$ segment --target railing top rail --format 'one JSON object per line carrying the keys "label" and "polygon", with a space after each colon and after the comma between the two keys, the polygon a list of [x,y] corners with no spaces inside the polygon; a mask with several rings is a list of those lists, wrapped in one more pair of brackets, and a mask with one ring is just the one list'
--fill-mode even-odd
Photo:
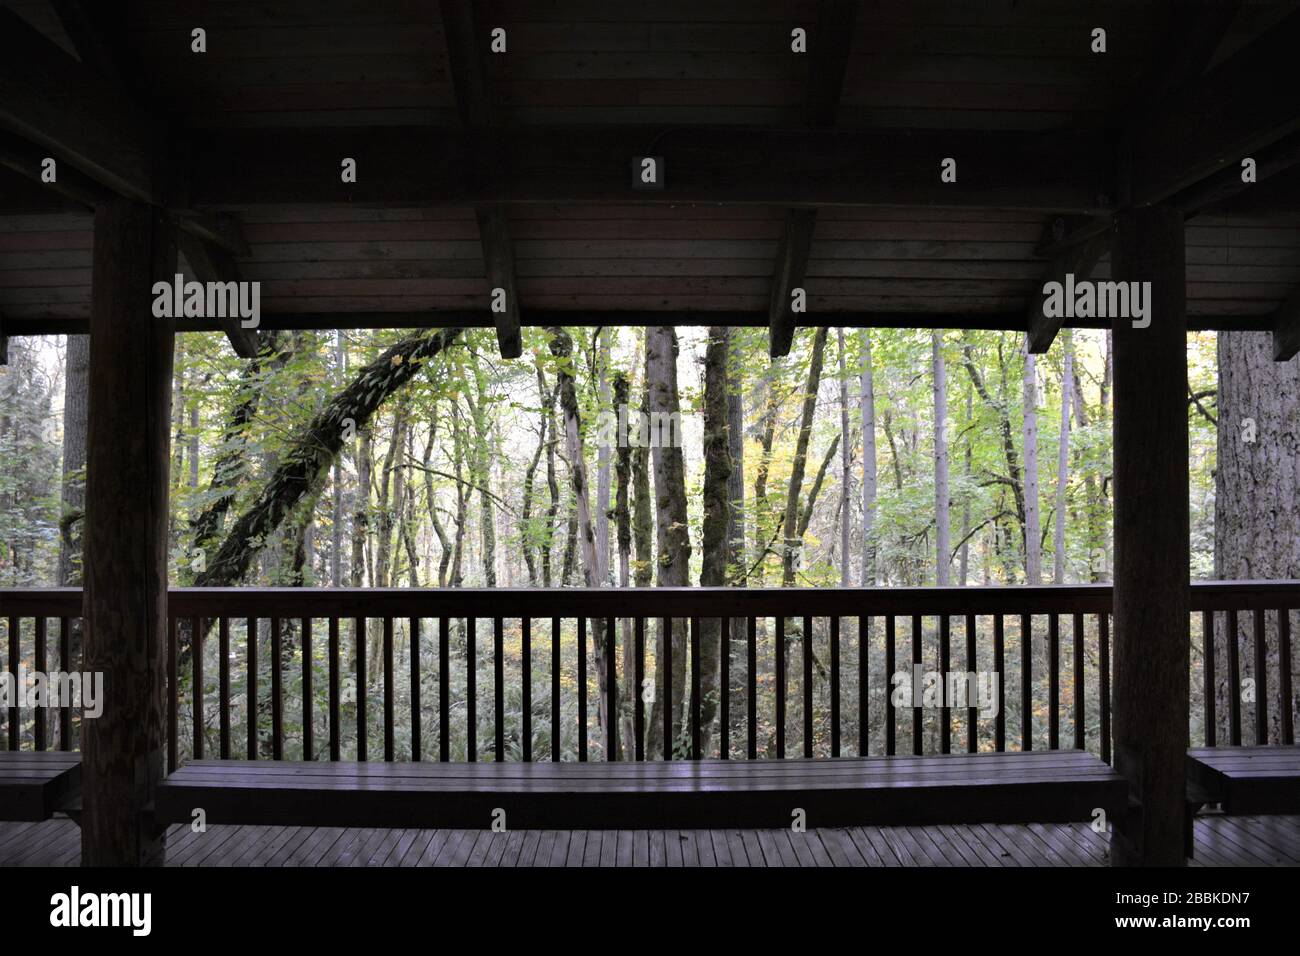
{"label": "railing top rail", "polygon": [[[1102,613],[1111,610],[1110,584],[1028,586],[883,588],[573,588],[569,589],[477,588],[458,589],[278,588],[174,588],[169,591],[169,609],[172,616],[299,617],[451,617],[469,614],[479,617],[674,617],[814,616],[984,614]],[[1191,584],[1192,611],[1300,607],[1300,580],[1275,581],[1205,581]],[[0,617],[79,616],[82,610],[80,588],[0,588]]]}

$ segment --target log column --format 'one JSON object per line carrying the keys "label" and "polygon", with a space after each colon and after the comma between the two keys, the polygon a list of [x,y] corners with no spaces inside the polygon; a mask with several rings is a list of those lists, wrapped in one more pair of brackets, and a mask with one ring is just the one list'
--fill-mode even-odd
{"label": "log column", "polygon": [[1141,811],[1113,827],[1112,860],[1115,865],[1184,865],[1185,763],[1189,729],[1189,529],[1186,331],[1183,217],[1177,209],[1151,207],[1125,211],[1118,216],[1112,249],[1113,279],[1151,283],[1150,326],[1135,329],[1131,319],[1116,318],[1113,325],[1114,391],[1113,454],[1114,488],[1114,737],[1117,769],[1129,779],[1132,795],[1141,800]]}
{"label": "log column", "polygon": [[101,717],[84,721],[82,851],[83,865],[158,865],[164,860],[164,836],[146,811],[163,771],[167,580],[166,528],[169,456],[168,431],[174,322],[153,317],[151,287],[156,278],[169,279],[175,270],[175,238],[158,209],[131,200],[114,199],[97,206],[95,218],[88,402],[86,512],[84,535],[84,667],[104,674],[105,705]]}

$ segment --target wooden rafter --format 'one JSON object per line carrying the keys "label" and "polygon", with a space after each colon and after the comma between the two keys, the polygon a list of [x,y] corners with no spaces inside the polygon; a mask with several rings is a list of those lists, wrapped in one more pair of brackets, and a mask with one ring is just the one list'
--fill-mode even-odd
{"label": "wooden rafter", "polygon": [[[237,264],[229,251],[205,240],[192,231],[178,230],[178,242],[181,253],[190,266],[195,279],[201,282],[241,282],[242,278]],[[229,339],[236,353],[243,358],[254,358],[258,354],[259,346],[256,331],[243,327],[238,315],[213,319]]]}
{"label": "wooden rafter", "polygon": [[1131,164],[1131,198],[1135,205],[1153,204],[1176,194],[1225,169],[1238,167],[1241,159],[1267,147],[1300,128],[1300,98],[1294,95],[1295,51],[1300,48],[1300,11],[1296,11],[1194,82],[1172,99],[1168,107],[1153,111],[1134,136]]}
{"label": "wooden rafter", "polygon": [[[441,0],[440,7],[454,91],[462,125],[471,133],[489,128],[493,120],[482,51],[487,38],[480,31],[472,0]],[[510,231],[505,209],[498,205],[480,204],[475,208],[485,269],[490,289],[504,292],[503,311],[492,312],[502,358],[518,358],[522,353],[519,296]],[[469,177],[476,179],[481,168],[477,162]]]}
{"label": "wooden rafter", "polygon": [[1300,353],[1300,289],[1296,289],[1271,316],[1273,324],[1274,357],[1275,361],[1288,361]]}
{"label": "wooden rafter", "polygon": [[[811,125],[825,127],[833,125],[840,98],[852,40],[852,32],[858,5],[854,0],[821,0],[816,30],[806,56],[810,58],[810,73],[806,109]],[[772,357],[787,355],[792,345],[797,321],[792,305],[791,293],[795,288],[803,286],[817,215],[815,207],[788,211],[775,263],[769,306],[769,350]]]}
{"label": "wooden rafter", "polygon": [[[1111,240],[1109,229],[1102,229],[1082,242],[1064,247],[1053,259],[1051,264],[1042,276],[1039,284],[1031,292],[1026,317],[1028,328],[1028,346],[1031,353],[1042,354],[1047,352],[1063,322],[1062,317],[1050,317],[1045,314],[1043,288],[1049,282],[1065,283],[1067,275],[1073,275],[1076,282],[1087,279],[1098,261],[1107,253]],[[1048,235],[1054,234],[1054,224],[1048,228]]]}

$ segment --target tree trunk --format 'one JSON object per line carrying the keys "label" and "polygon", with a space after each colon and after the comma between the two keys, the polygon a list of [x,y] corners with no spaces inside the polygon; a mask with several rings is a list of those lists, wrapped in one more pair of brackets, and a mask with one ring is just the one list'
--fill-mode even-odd
{"label": "tree trunk", "polygon": [[841,417],[841,493],[839,509],[840,533],[840,586],[848,586],[851,582],[851,569],[850,546],[851,524],[850,508],[851,462],[848,387],[844,332],[842,328],[836,330],[839,358],[839,374]]}
{"label": "tree trunk", "polygon": [[946,370],[940,333],[936,331],[931,335],[934,416],[935,505],[936,523],[936,586],[947,586],[950,582],[950,527],[949,460],[947,442],[947,397]]}
{"label": "tree trunk", "polygon": [[[730,350],[731,330],[727,327],[710,327],[705,359],[703,409],[704,424],[703,437],[704,474],[702,496],[703,514],[701,540],[702,561],[700,583],[704,587],[721,587],[726,585],[730,541],[728,535],[730,504],[728,484],[732,467],[729,448],[728,425],[728,354]],[[719,706],[721,655],[721,619],[709,617],[701,620],[700,633],[701,716],[700,721],[701,756],[710,756],[715,722]]]}
{"label": "tree trunk", "polygon": [[[1218,337],[1218,390],[1217,467],[1215,475],[1215,577],[1222,580],[1279,580],[1300,578],[1300,414],[1300,361],[1273,362],[1272,338],[1269,332],[1219,332]],[[1290,707],[1294,726],[1300,724],[1300,683],[1294,683],[1291,701],[1280,699],[1277,616],[1270,612],[1265,615],[1267,743],[1280,744],[1282,707]],[[1226,667],[1230,635],[1225,615],[1217,615],[1215,694],[1218,744],[1229,743],[1229,687]],[[1237,639],[1243,679],[1253,678],[1257,689],[1263,686],[1261,675],[1255,674],[1253,613],[1242,613]],[[1255,705],[1243,701],[1244,742],[1256,742]],[[1299,632],[1296,610],[1291,611],[1292,635]]]}
{"label": "tree trunk", "polygon": [[877,460],[876,453],[874,380],[872,364],[872,349],[870,332],[864,329],[861,333],[861,378],[860,397],[863,443],[862,532],[860,582],[863,587],[876,582],[876,566],[875,520],[877,485]]}
{"label": "tree trunk", "polygon": [[[609,567],[610,545],[609,506],[611,485],[610,448],[607,442],[599,442],[597,449],[597,480],[595,510],[595,543],[600,553],[602,566]],[[597,375],[599,404],[598,415],[606,412],[611,408],[608,369],[610,358],[609,330],[603,328],[598,331],[594,357]]]}
{"label": "tree trunk", "polygon": [[[557,360],[559,397],[564,423],[566,446],[570,461],[570,474],[576,506],[576,519],[586,587],[593,588],[606,586],[607,570],[604,565],[605,556],[597,546],[588,496],[586,470],[576,389],[572,371],[572,340],[562,329],[551,327],[550,350]],[[598,721],[605,730],[607,759],[616,760],[619,756],[619,745],[617,704],[608,682],[606,629],[604,620],[592,618],[590,633],[599,693]]]}
{"label": "tree trunk", "polygon": [[232,525],[216,555],[196,581],[197,586],[229,586],[242,579],[261,544],[279,526],[293,506],[318,487],[323,476],[342,446],[347,418],[361,431],[385,399],[406,385],[420,366],[450,345],[460,333],[460,329],[447,329],[413,336],[396,344],[360,372],[354,381],[291,439],[280,463],[252,503]]}
{"label": "tree trunk", "polygon": [[1031,585],[1041,584],[1041,536],[1039,510],[1038,442],[1037,409],[1036,356],[1028,350],[1028,340],[1026,336],[1024,356],[1023,393],[1023,436],[1025,472],[1024,487],[1025,519],[1024,531],[1025,537],[1024,546],[1026,582]]}
{"label": "tree trunk", "polygon": [[[629,588],[631,581],[631,558],[632,536],[629,494],[632,466],[632,449],[625,435],[620,435],[617,444],[614,516],[616,520],[619,563],[618,587]],[[635,644],[631,619],[623,618],[621,622],[621,636],[623,651],[624,692],[623,711],[621,726],[624,752],[630,755],[635,752],[635,730],[633,718],[636,695],[640,690],[632,684],[635,666]],[[628,407],[629,389],[627,378],[620,372],[614,378],[614,403],[618,410]]]}
{"label": "tree trunk", "polygon": [[828,331],[825,326],[816,331],[804,394],[801,421],[787,494],[783,531],[785,542],[783,553],[783,586],[790,587],[796,584],[796,554],[803,544],[798,532],[799,507],[806,462],[824,357],[824,352]]}
{"label": "tree trunk", "polygon": [[[685,466],[681,449],[654,442],[651,451],[654,476],[658,541],[658,586],[679,587],[689,585],[690,546],[685,486]],[[680,738],[686,673],[686,635],[683,620],[674,619],[670,634],[665,634],[661,623],[658,636],[656,690],[650,721],[652,752],[656,741],[671,750],[675,741]],[[648,409],[652,421],[673,421],[680,411],[677,377],[677,337],[673,327],[650,327],[646,334],[646,385],[648,393]],[[673,741],[662,742],[663,707],[669,708]],[[670,646],[672,667],[670,675],[666,667]]]}
{"label": "tree trunk", "polygon": [[[59,561],[57,582],[62,586],[79,586],[81,582],[82,553],[81,542],[85,506],[87,402],[90,342],[87,335],[69,335],[67,339],[65,366],[65,389]],[[78,648],[74,646],[74,659],[79,659]],[[80,639],[79,621],[74,636]]]}
{"label": "tree trunk", "polygon": [[1065,580],[1065,540],[1068,475],[1069,471],[1070,397],[1074,391],[1073,372],[1073,348],[1071,331],[1066,329],[1062,331],[1062,342],[1064,353],[1064,365],[1062,378],[1061,417],[1058,447],[1054,537],[1054,583],[1063,584]]}

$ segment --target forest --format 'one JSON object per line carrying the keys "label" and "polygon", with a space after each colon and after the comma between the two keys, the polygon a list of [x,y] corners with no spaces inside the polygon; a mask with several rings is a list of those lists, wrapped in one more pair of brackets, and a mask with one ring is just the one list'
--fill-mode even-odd
{"label": "forest", "polygon": [[[708,586],[863,587],[986,586],[1106,582],[1111,560],[1110,335],[1100,330],[1065,330],[1046,355],[1027,354],[1023,335],[1009,332],[822,328],[801,330],[788,357],[770,360],[763,328],[525,328],[523,358],[502,361],[491,329],[260,332],[260,356],[239,360],[220,334],[177,335],[172,409],[169,532],[172,586],[496,588]],[[1296,363],[1272,363],[1265,333],[1191,333],[1188,339],[1192,578],[1297,578]],[[13,338],[0,379],[0,587],[78,585],[85,456],[87,339]],[[875,675],[883,672],[882,635],[849,624],[846,675],[865,652]],[[706,719],[717,722],[716,621],[705,639]],[[456,621],[454,669],[491,668],[487,654],[467,648],[464,621]],[[348,638],[351,655],[378,655],[377,621]],[[538,714],[549,714],[549,663],[532,672]],[[520,622],[510,622],[504,649],[512,675],[520,675]],[[768,694],[774,628],[759,620]],[[520,696],[514,685],[505,706],[516,750]],[[240,671],[231,691],[236,726],[246,726]],[[823,747],[824,674],[817,674],[818,748]],[[533,749],[550,750],[548,721],[537,720]],[[465,747],[467,713],[456,701],[457,741]],[[422,646],[429,682],[436,687],[437,656]],[[1008,622],[1008,659],[1015,662],[1020,633]],[[1096,635],[1090,622],[1084,645],[1095,667]],[[681,712],[684,681],[674,678],[672,707]],[[657,719],[649,722],[651,752],[661,747]],[[827,639],[820,620],[809,638],[819,649]],[[599,647],[588,678],[597,696]],[[630,726],[621,726],[621,747],[631,750]],[[374,691],[351,684],[344,700]],[[1009,725],[1021,702],[1008,694]],[[214,682],[202,692],[220,707]],[[804,640],[796,622],[786,641]],[[290,634],[285,655],[301,653]],[[927,750],[936,721],[926,717]],[[889,693],[882,679],[867,694]]]}

